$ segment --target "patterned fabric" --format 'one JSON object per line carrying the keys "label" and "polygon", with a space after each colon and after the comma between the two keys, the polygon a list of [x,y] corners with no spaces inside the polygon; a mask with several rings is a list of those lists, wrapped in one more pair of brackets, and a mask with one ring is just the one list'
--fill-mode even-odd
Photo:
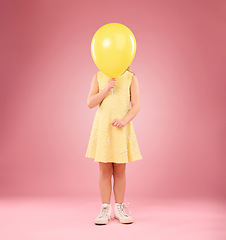
{"label": "patterned fabric", "polygon": [[[133,73],[126,71],[120,76],[116,78],[116,82],[114,88],[109,92],[98,106],[94,119],[90,136],[85,156],[89,158],[94,158],[94,162],[106,162],[125,163],[131,161],[141,160],[142,158],[135,133],[132,121],[131,121],[122,128],[114,127],[111,123],[114,118],[123,119],[124,117],[130,109],[130,87]],[[109,78],[103,73],[100,70],[97,74],[97,78],[99,87],[99,91],[102,91],[107,85]]]}

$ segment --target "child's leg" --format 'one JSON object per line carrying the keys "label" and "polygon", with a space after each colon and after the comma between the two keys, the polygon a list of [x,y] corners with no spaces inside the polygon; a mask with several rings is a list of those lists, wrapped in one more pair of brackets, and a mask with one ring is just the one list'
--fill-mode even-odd
{"label": "child's leg", "polygon": [[109,205],[110,201],[112,188],[111,182],[113,171],[113,166],[111,161],[111,163],[107,163],[99,162],[99,185],[102,202],[103,203],[108,203]]}
{"label": "child's leg", "polygon": [[126,168],[126,163],[112,163],[114,164],[113,168],[114,186],[113,185],[115,200],[116,203],[120,203],[124,202],[124,198],[126,183],[126,176],[125,172]]}

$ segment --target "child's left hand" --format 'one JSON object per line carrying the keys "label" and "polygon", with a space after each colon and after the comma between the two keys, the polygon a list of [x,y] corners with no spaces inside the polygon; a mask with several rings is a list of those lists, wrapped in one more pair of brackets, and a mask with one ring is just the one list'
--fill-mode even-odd
{"label": "child's left hand", "polygon": [[113,119],[112,124],[114,126],[121,128],[125,126],[126,125],[125,122],[119,119]]}

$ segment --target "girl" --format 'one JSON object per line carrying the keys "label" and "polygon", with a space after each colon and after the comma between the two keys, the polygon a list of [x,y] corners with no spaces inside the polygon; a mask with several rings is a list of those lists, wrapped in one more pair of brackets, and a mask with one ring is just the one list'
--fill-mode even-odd
{"label": "girl", "polygon": [[[131,119],[132,120],[140,110],[140,98],[138,81],[134,73],[130,71],[130,65],[124,73],[115,79],[107,77],[103,72],[99,71],[95,75],[92,80],[90,91],[88,95],[87,102],[88,107],[92,108],[98,105],[92,128],[88,145],[85,156],[89,158],[94,158],[94,162],[99,162],[99,183],[100,193],[102,200],[101,211],[94,221],[95,224],[107,224],[109,219],[111,221],[111,212],[112,208],[110,201],[112,188],[111,181],[113,174],[114,182],[114,186],[113,187],[115,199],[114,210],[114,218],[118,219],[121,223],[133,223],[133,217],[124,211],[126,207],[131,214],[131,212],[126,205],[128,202],[124,202],[124,197],[126,182],[126,178],[125,171],[127,162],[137,161],[142,159],[142,158]],[[132,106],[130,109],[130,101]]]}

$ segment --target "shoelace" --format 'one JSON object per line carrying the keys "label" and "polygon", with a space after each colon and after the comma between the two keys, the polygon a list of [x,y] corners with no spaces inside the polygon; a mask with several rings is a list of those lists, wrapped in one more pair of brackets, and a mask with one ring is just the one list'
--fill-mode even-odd
{"label": "shoelace", "polygon": [[129,212],[131,215],[131,212],[129,208],[127,207],[127,203],[129,206],[129,202],[122,202],[124,203],[120,204],[120,209],[123,213],[123,214],[127,216],[129,215],[125,212],[124,208],[126,208]]}
{"label": "shoelace", "polygon": [[108,211],[108,206],[105,207],[103,206],[99,215],[99,218],[101,218],[107,215]]}

